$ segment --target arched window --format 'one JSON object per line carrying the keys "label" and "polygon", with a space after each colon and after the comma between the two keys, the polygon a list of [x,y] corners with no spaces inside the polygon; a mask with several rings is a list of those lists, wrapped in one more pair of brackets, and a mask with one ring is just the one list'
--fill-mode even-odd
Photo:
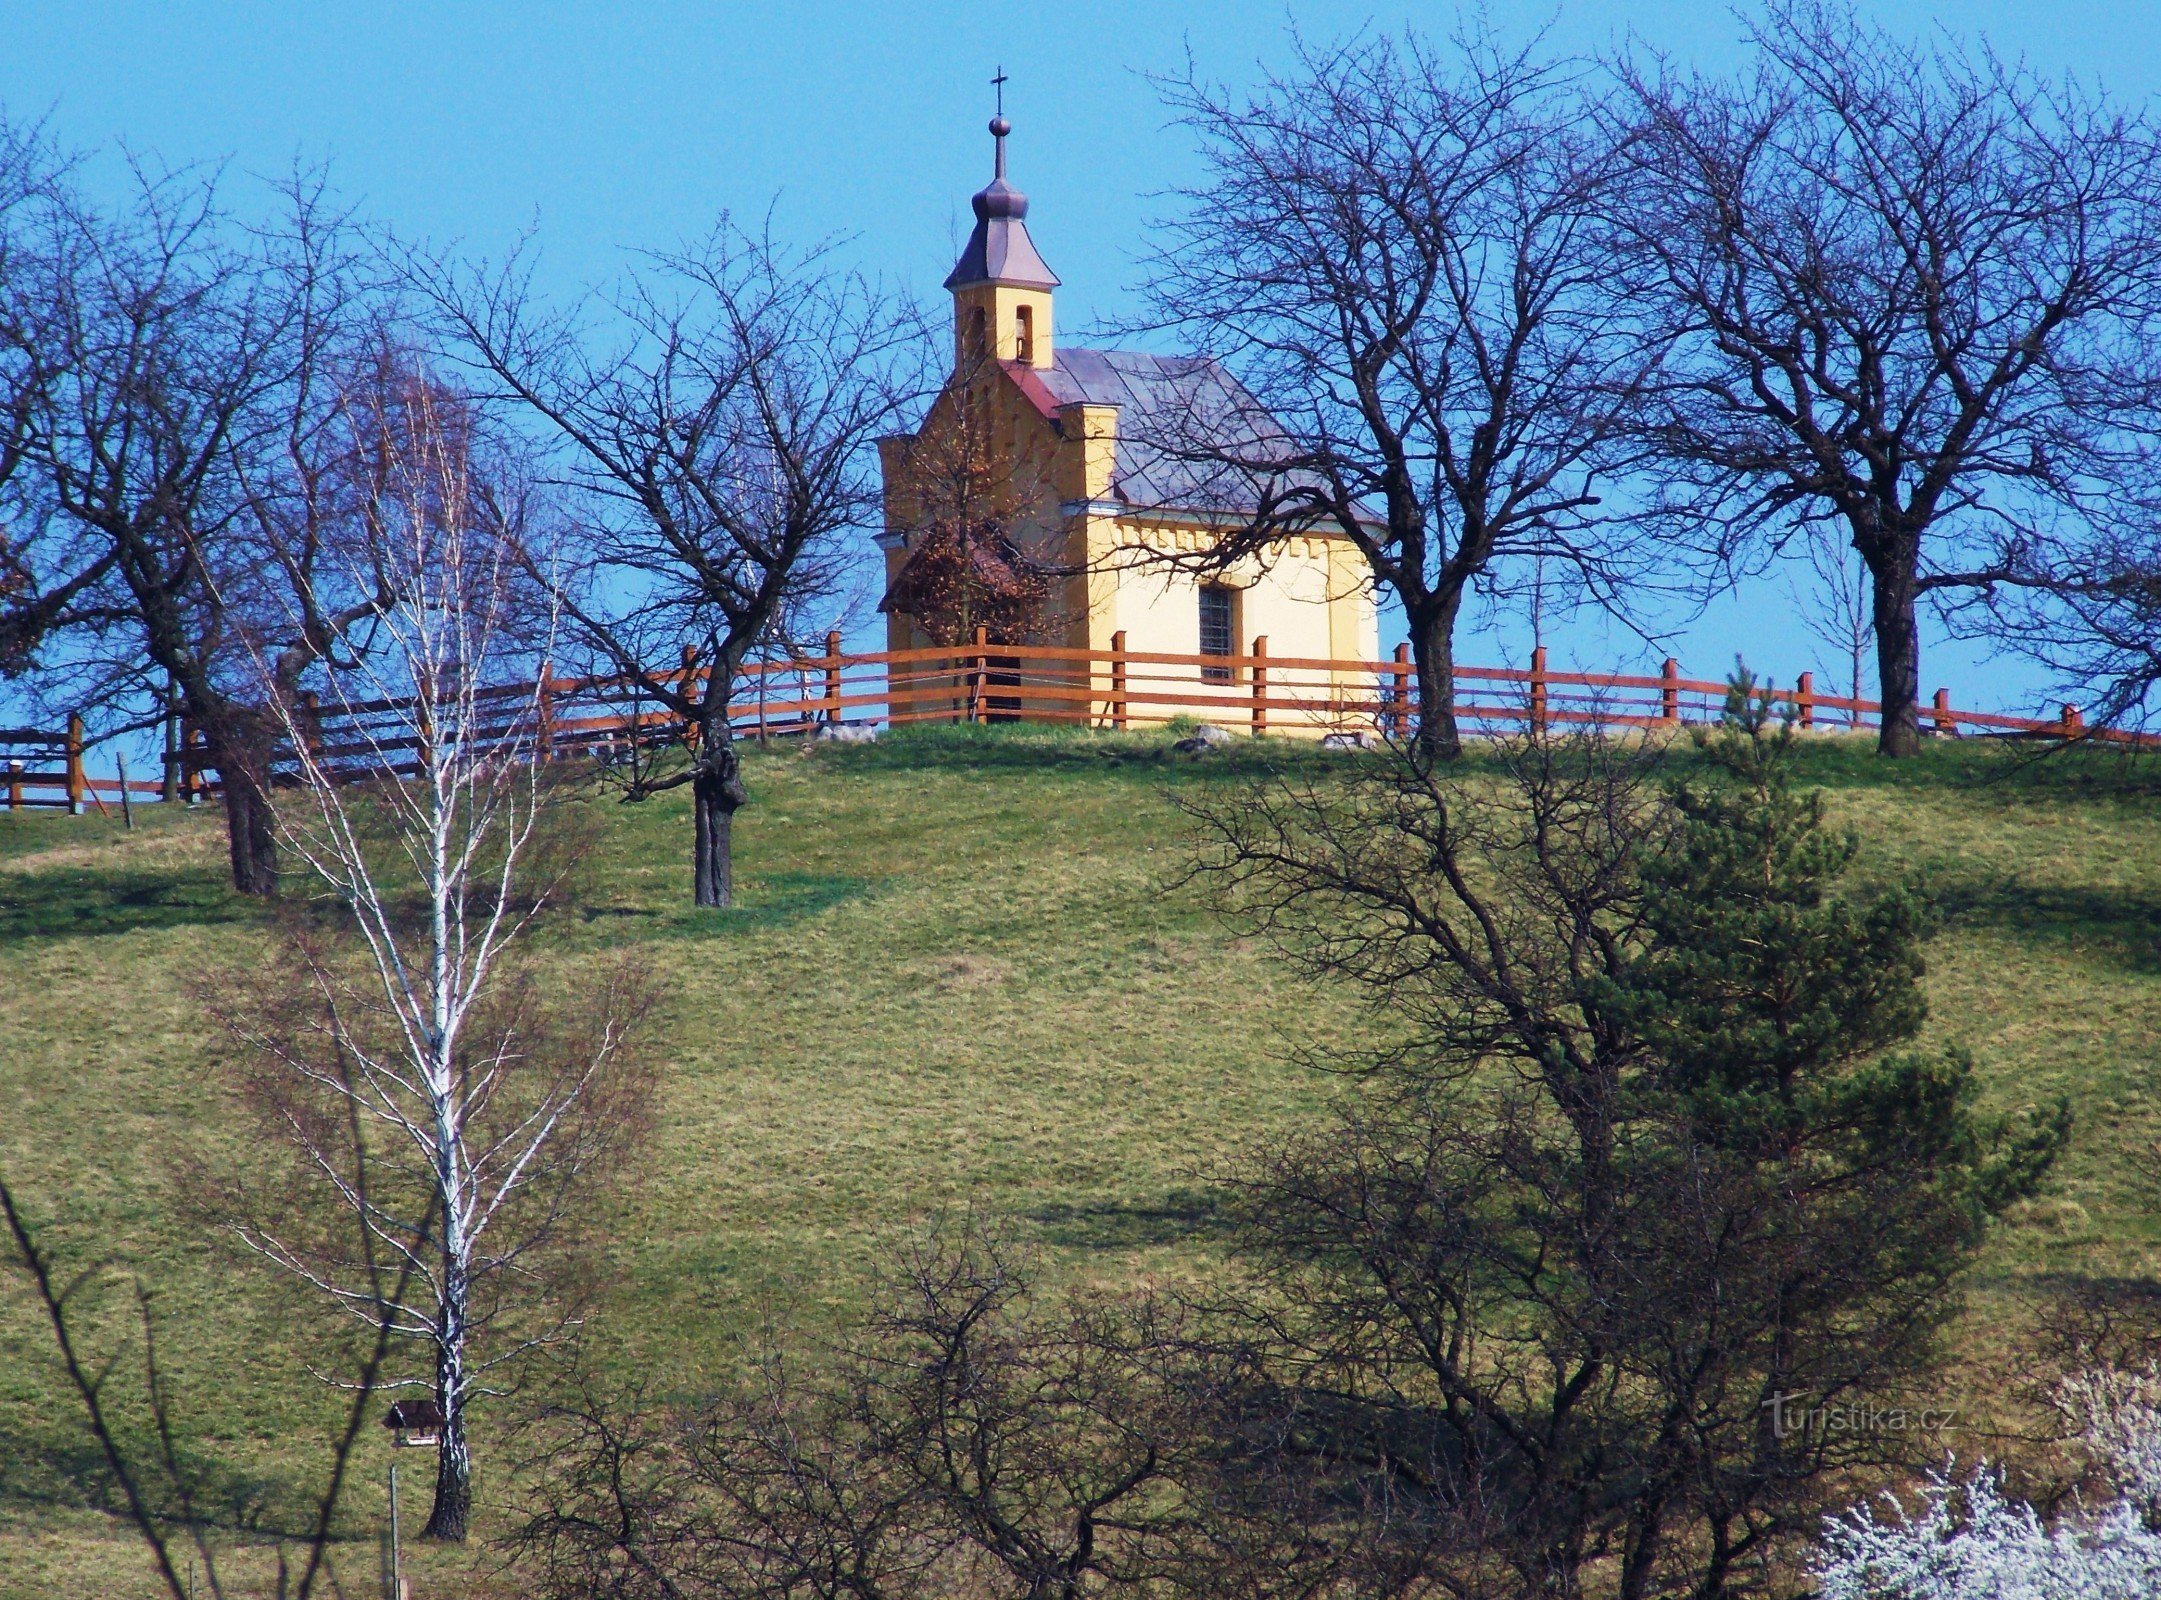
{"label": "arched window", "polygon": [[989,356],[987,322],[987,313],[984,307],[976,306],[969,311],[966,351],[969,362],[981,362]]}
{"label": "arched window", "polygon": [[1031,307],[1023,305],[1017,308],[1016,319],[1015,360],[1023,364],[1033,364],[1033,316]]}

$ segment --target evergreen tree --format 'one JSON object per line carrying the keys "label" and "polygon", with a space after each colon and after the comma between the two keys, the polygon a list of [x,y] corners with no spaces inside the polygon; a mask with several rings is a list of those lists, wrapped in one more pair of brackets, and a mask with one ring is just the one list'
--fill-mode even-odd
{"label": "evergreen tree", "polygon": [[1408,1035],[1340,1125],[1282,1151],[1244,1186],[1243,1244],[1271,1284],[1243,1360],[1315,1488],[1286,1498],[1281,1461],[1268,1463],[1269,1495],[1297,1509],[1285,1545],[1347,1506],[1328,1547],[1368,1549],[1376,1576],[1413,1571],[1498,1594],[1724,1595],[1755,1587],[1778,1551],[1813,1527],[1829,1483],[1935,1452],[1937,1339],[1991,1218],[2041,1181],[2069,1135],[2064,1106],[2009,1118],[1979,1108],[1972,1064],[1955,1050],[1920,1048],[1927,907],[1909,884],[1856,892],[1857,841],[1798,780],[1799,743],[1743,675],[1726,721],[1689,759],[1591,737],[1529,739],[1495,752],[1503,782],[1408,764],[1342,794],[1278,786],[1204,811],[1213,868],[1244,913],[1315,971],[1353,982]]}

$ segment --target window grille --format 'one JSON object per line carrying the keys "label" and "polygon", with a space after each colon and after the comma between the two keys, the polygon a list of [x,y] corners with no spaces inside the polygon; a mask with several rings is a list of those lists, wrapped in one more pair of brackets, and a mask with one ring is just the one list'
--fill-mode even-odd
{"label": "window grille", "polygon": [[[1205,585],[1199,589],[1199,653],[1205,656],[1234,656],[1237,646],[1233,590],[1219,585]],[[1205,666],[1202,670],[1203,681],[1232,682],[1233,672],[1230,667]]]}

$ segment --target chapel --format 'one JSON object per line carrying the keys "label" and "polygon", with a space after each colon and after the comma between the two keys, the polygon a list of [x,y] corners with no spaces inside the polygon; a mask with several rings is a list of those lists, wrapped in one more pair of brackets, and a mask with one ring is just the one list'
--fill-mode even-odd
{"label": "chapel", "polygon": [[[1370,663],[1378,649],[1374,596],[1360,551],[1324,529],[1291,535],[1227,572],[1204,571],[1194,559],[1252,514],[1255,489],[1210,460],[1210,429],[1235,430],[1241,440],[1282,431],[1224,368],[1210,359],[1069,347],[1057,340],[1054,313],[1058,281],[1027,229],[1028,199],[1007,180],[1007,119],[993,118],[994,178],[972,198],[974,227],[945,284],[954,308],[952,373],[916,433],[881,440],[888,649],[959,645],[976,636],[1002,644],[1227,658],[1221,669],[1200,661],[1185,669],[1196,684],[1233,692],[1258,639],[1269,656]],[[1277,719],[1280,726],[1329,724],[1319,715]],[[1103,670],[1074,670],[1100,687]]]}

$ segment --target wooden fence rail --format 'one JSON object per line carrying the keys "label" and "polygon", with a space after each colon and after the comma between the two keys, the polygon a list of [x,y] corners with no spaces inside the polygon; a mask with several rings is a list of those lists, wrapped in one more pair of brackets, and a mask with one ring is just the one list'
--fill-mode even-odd
{"label": "wooden fence rail", "polygon": [[[737,738],[765,740],[938,722],[1039,721],[1112,730],[1144,729],[1186,717],[1260,735],[1372,734],[1403,739],[1415,722],[1415,677],[1407,646],[1380,661],[1275,656],[1262,636],[1237,656],[1130,651],[1121,632],[1109,650],[995,643],[981,636],[970,646],[845,653],[830,635],[824,653],[746,666],[732,695],[731,726]],[[1670,658],[1658,674],[1555,672],[1539,648],[1526,668],[1460,666],[1456,672],[1458,722],[1470,735],[1576,726],[1656,728],[1714,721],[1724,709],[1727,683],[1686,677]],[[705,670],[686,654],[683,666],[661,676],[557,677],[493,687],[475,697],[490,717],[482,736],[519,738],[539,760],[621,760],[631,751],[689,742],[691,731],[654,695],[655,686],[702,678]],[[81,720],[59,734],[0,729],[0,777],[8,809],[47,805],[79,812],[120,791],[119,781],[86,777]],[[416,745],[403,702],[378,700],[332,708],[306,703],[301,719],[316,757],[351,775],[414,770]],[[1922,710],[1923,731],[1934,735],[2130,741],[2134,735],[2088,729],[2075,705],[2046,720],[1960,709],[1941,688]],[[1878,725],[1878,702],[1820,693],[1807,673],[1770,691],[1806,730],[1867,730]],[[168,782],[129,782],[133,797],[202,799],[215,790],[201,731],[184,724]]]}

